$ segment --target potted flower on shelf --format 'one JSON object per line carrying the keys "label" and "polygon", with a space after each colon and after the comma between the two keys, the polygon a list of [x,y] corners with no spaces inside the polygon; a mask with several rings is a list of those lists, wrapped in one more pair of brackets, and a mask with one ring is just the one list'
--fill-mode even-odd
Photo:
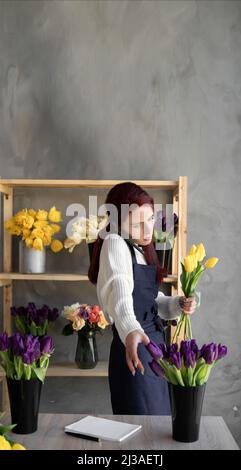
{"label": "potted flower on shelf", "polygon": [[[146,346],[153,359],[149,364],[153,372],[157,375],[167,380],[169,391],[172,416],[172,427],[173,439],[184,442],[192,442],[198,440],[202,407],[206,383],[212,368],[217,362],[227,354],[227,348],[225,345],[212,343],[206,344],[199,348],[195,339],[193,339],[190,316],[182,312],[172,339],[172,344],[168,345],[162,343],[158,345],[151,341]],[[203,260],[206,255],[204,246],[201,242],[199,245],[192,245],[187,256],[182,263],[182,271],[180,279],[183,292],[186,297],[194,296],[198,296],[198,307],[200,304],[200,292],[196,291],[198,280],[205,270],[212,268],[217,264],[218,258],[210,258],[203,262]],[[183,340],[179,341],[182,334]]]}
{"label": "potted flower on shelf", "polygon": [[50,308],[48,305],[44,304],[41,308],[37,308],[34,302],[30,302],[25,306],[18,306],[20,307],[12,306],[10,308],[11,314],[14,320],[15,325],[18,331],[22,334],[31,334],[34,336],[42,336],[48,334],[49,325],[56,321],[59,316],[59,311],[57,307]]}
{"label": "potted flower on shelf", "polygon": [[96,333],[102,333],[103,331],[109,324],[106,319],[102,310],[98,305],[91,306],[87,304],[82,304],[76,303],[69,306],[64,306],[62,313],[63,317],[68,320],[68,324],[63,327],[62,334],[66,336],[71,335],[75,330],[78,334],[78,339],[75,360],[76,363],[79,368],[87,369],[94,368],[98,361],[98,353],[96,341]]}
{"label": "potted flower on shelf", "polygon": [[64,246],[70,253],[73,252],[74,248],[78,245],[84,240],[88,244],[89,254],[90,261],[91,261],[94,245],[98,235],[99,231],[105,227],[108,219],[108,215],[100,216],[90,215],[90,218],[81,217],[77,217],[71,226],[71,232],[69,236],[64,240]]}
{"label": "potted flower on shelf", "polygon": [[41,273],[45,272],[46,260],[46,247],[50,246],[51,250],[56,253],[63,249],[63,245],[61,241],[55,238],[55,235],[62,229],[58,223],[62,221],[61,212],[57,210],[54,205],[49,211],[29,209],[25,208],[19,211],[5,222],[5,228],[11,235],[15,235],[21,237],[19,244],[19,272],[24,273]]}
{"label": "potted flower on shelf", "polygon": [[29,334],[23,335],[17,332],[10,336],[5,332],[0,335],[0,363],[5,371],[9,396],[12,424],[16,423],[16,427],[12,428],[14,433],[26,434],[35,432],[37,430],[39,405],[42,385],[44,382],[49,363],[49,359],[54,350],[51,336],[35,337]]}
{"label": "potted flower on shelf", "polygon": [[176,213],[175,213],[168,217],[162,211],[158,211],[156,217],[153,232],[153,242],[155,243],[157,255],[161,265],[161,267],[166,268],[168,274],[172,273],[172,254],[174,246],[175,239],[177,235],[178,231],[178,217]]}

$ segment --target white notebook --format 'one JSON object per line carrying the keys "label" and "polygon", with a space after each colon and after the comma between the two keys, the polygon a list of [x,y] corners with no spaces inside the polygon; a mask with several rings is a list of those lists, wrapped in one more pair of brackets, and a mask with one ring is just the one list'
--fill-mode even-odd
{"label": "white notebook", "polygon": [[88,415],[78,421],[64,427],[65,433],[75,434],[80,437],[99,441],[101,439],[120,442],[127,438],[131,436],[142,428],[142,425],[131,424],[129,423],[112,420]]}

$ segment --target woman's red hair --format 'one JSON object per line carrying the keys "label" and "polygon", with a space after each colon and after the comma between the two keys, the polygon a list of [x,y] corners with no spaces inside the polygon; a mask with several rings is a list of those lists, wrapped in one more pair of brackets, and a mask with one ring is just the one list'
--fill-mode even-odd
{"label": "woman's red hair", "polygon": [[[112,187],[106,197],[105,204],[114,204],[118,213],[118,220],[119,228],[121,225],[121,208],[122,204],[136,204],[140,206],[144,204],[149,204],[152,208],[154,213],[154,200],[142,187],[132,182],[123,182]],[[98,283],[97,282],[99,267],[100,252],[104,239],[98,235],[93,248],[91,263],[88,272],[88,279],[94,284]],[[146,260],[147,264],[155,264],[157,267],[157,279],[161,282],[167,273],[166,269],[161,267],[153,242],[143,247],[145,260]],[[110,232],[110,222],[105,228],[106,232]]]}

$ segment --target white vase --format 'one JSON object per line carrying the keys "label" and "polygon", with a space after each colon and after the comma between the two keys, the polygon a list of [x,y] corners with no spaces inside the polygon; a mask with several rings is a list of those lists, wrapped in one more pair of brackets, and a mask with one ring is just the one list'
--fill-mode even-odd
{"label": "white vase", "polygon": [[19,273],[44,273],[46,266],[46,251],[45,247],[41,250],[37,250],[33,248],[28,248],[23,240],[20,240],[19,245]]}

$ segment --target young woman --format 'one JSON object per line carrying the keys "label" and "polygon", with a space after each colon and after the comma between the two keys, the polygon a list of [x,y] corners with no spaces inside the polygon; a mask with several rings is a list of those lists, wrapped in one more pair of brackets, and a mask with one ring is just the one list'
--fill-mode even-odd
{"label": "young woman", "polygon": [[[115,233],[108,233],[104,238],[99,235],[95,244],[91,263],[88,274],[91,282],[97,286],[97,296],[104,313],[108,314],[112,327],[113,337],[110,350],[108,373],[108,377],[113,414],[162,415],[171,414],[168,390],[166,380],[155,376],[148,363],[152,359],[145,346],[152,340],[158,344],[165,341],[161,318],[166,319],[176,319],[183,310],[187,314],[193,313],[196,307],[195,299],[182,296],[165,296],[159,289],[164,272],[159,263],[152,239],[154,223],[154,200],[144,189],[132,182],[125,182],[116,185],[109,191],[105,203],[114,205],[118,213],[118,221]],[[136,204],[136,208],[128,213],[126,219],[121,218],[121,210],[122,204]],[[106,228],[106,232],[110,232],[110,224]]]}

